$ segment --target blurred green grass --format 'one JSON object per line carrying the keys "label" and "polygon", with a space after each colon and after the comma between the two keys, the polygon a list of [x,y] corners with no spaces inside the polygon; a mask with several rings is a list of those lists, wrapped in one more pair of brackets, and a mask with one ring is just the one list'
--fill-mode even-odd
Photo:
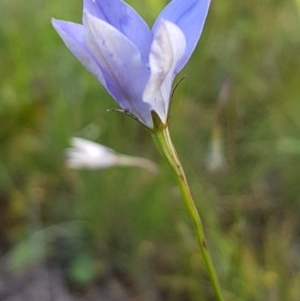
{"label": "blurred green grass", "polygon": [[[149,136],[138,124],[126,117],[106,111],[117,106],[94,78],[81,66],[65,47],[51,26],[49,19],[53,17],[80,22],[82,1],[39,1],[35,0],[21,1],[1,0],[0,5],[0,212],[0,253],[12,252],[15,265],[25,268],[27,249],[23,246],[25,256],[10,251],[15,245],[39,231],[54,225],[63,228],[67,222],[78,223],[77,230],[55,235],[49,244],[49,256],[58,262],[68,256],[69,276],[74,282],[90,284],[104,271],[90,269],[87,259],[122,272],[142,291],[147,289],[147,281],[153,282],[160,291],[167,292],[168,300],[210,300],[211,292],[195,244],[191,227],[172,176],[158,155]],[[300,200],[299,186],[300,140],[300,89],[299,24],[300,16],[296,1],[268,0],[263,2],[255,0],[250,2],[213,2],[201,40],[192,58],[179,77],[186,73],[187,77],[177,90],[173,104],[170,129],[186,170],[197,205],[203,216],[209,242],[228,300],[283,300],[298,301],[300,297],[300,224],[299,220]],[[73,172],[65,168],[63,152],[71,137],[75,135],[98,141],[124,153],[143,156],[162,163],[160,173],[154,177],[142,170],[113,168],[109,170]],[[154,0],[144,1],[130,0],[131,4],[151,23],[166,1]],[[212,151],[224,157],[225,162],[213,161]],[[216,141],[222,146],[216,149]]]}

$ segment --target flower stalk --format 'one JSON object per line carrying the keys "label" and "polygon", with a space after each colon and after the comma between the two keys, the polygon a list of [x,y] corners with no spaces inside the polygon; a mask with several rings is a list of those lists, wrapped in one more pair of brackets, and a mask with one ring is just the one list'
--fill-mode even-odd
{"label": "flower stalk", "polygon": [[169,131],[167,126],[151,132],[152,137],[157,148],[161,154],[168,163],[172,169],[176,176],[183,198],[186,207],[193,224],[199,247],[207,269],[208,274],[214,290],[216,297],[218,301],[224,301],[221,289],[216,271],[207,246],[205,236],[201,219],[195,204],[192,197],[182,165],[179,159],[175,148],[172,142]]}

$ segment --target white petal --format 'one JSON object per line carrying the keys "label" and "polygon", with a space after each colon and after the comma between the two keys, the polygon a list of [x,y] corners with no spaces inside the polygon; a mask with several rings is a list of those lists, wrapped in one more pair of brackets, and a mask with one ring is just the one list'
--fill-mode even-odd
{"label": "white petal", "polygon": [[183,33],[177,25],[168,21],[162,21],[154,37],[151,47],[149,62],[151,74],[143,95],[143,101],[150,104],[151,106],[161,118],[162,122],[166,122],[168,113],[171,89],[177,63],[185,52],[186,44],[185,38]]}
{"label": "white petal", "polygon": [[117,155],[113,150],[102,145],[85,139],[79,138],[72,138],[71,142],[72,148],[67,149],[66,153],[67,161],[67,165],[71,168],[85,168],[90,169],[105,168],[110,167],[116,164],[117,160]]}

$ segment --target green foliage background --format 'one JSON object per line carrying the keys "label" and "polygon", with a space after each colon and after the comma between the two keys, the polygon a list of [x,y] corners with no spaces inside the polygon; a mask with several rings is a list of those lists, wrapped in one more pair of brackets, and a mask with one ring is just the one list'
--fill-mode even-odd
{"label": "green foliage background", "polygon": [[[144,129],[128,117],[106,111],[117,106],[102,87],[76,60],[65,47],[50,24],[51,17],[81,22],[82,0],[47,1],[35,0],[20,1],[0,0],[0,254],[9,253],[13,269],[26,269],[31,261],[45,256],[54,262],[67,266],[66,277],[81,286],[88,286],[100,277],[106,277],[108,270],[118,271],[141,292],[153,286],[160,292],[166,292],[165,300],[211,300],[212,293],[193,237],[193,233],[173,177],[157,152],[149,136]],[[299,1],[284,0],[213,1],[201,39],[191,60],[178,77],[188,75],[176,92],[171,115],[170,129],[191,185],[191,189],[203,218],[211,250],[218,269],[227,300],[281,300],[298,301],[300,297],[300,223],[299,219],[300,205],[299,179],[300,175],[300,85],[300,37],[299,33],[300,9]],[[160,172],[154,176],[143,170],[131,168],[94,171],[73,171],[64,166],[64,151],[73,135],[100,142],[120,152],[149,158],[161,165]],[[129,1],[150,24],[167,1],[158,0],[136,1]]]}

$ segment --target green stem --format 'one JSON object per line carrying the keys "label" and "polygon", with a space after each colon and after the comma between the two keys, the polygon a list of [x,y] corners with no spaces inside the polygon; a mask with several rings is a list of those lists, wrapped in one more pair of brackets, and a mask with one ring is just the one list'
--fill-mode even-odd
{"label": "green stem", "polygon": [[207,246],[201,219],[192,197],[190,191],[184,171],[175,149],[171,140],[169,132],[168,127],[151,133],[156,146],[163,156],[167,161],[175,173],[177,178],[180,189],[182,193],[185,204],[193,223],[198,242],[208,273],[210,279],[215,293],[218,301],[224,301],[217,274],[215,269],[209,252]]}

